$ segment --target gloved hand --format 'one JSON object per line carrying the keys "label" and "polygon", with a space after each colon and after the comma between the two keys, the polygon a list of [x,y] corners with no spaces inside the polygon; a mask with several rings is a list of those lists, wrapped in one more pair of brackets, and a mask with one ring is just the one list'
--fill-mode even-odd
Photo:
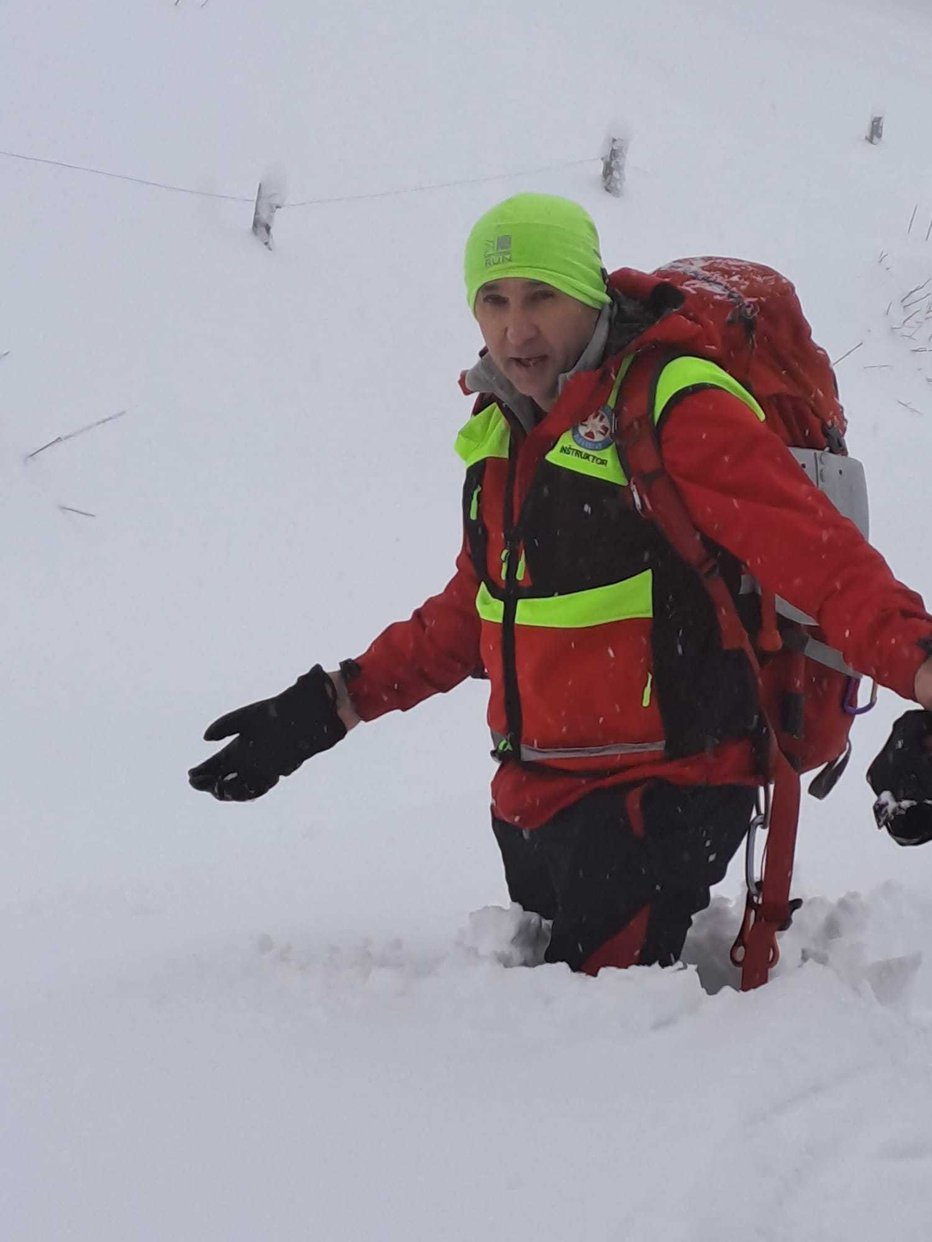
{"label": "gloved hand", "polygon": [[898,844],[906,846],[919,845],[932,839],[932,711],[912,710],[903,714],[895,723],[889,739],[868,769],[867,779],[877,797],[872,809],[879,828],[885,829]]}
{"label": "gloved hand", "polygon": [[242,707],[223,716],[210,725],[203,736],[206,741],[218,741],[234,734],[239,736],[213,756],[189,771],[189,782],[195,789],[212,793],[217,799],[243,801],[258,798],[274,786],[282,776],[292,774],[307,758],[333,747],[348,732],[336,709],[337,692],[332,680],[320,665],[316,665],[293,685],[277,696]]}

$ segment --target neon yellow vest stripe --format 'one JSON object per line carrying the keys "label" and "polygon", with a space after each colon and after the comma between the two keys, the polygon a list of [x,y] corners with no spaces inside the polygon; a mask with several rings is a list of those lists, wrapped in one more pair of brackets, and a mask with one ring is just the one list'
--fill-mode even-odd
{"label": "neon yellow vest stripe", "polygon": [[481,461],[488,458],[498,458],[507,459],[509,450],[510,430],[502,410],[497,403],[487,407],[468,421],[458,433],[455,445],[456,451],[463,461],[467,469]]}
{"label": "neon yellow vest stripe", "polygon": [[[516,625],[546,628],[586,628],[620,621],[653,617],[652,572],[647,570],[621,582],[557,596],[518,598],[516,606]],[[481,584],[476,599],[477,612],[484,621],[502,624],[504,609],[503,601],[493,598],[486,585]]]}
{"label": "neon yellow vest stripe", "polygon": [[696,387],[715,387],[730,393],[745,403],[756,415],[761,422],[765,421],[764,411],[754,397],[731,376],[716,364],[707,360],[690,356],[682,356],[673,359],[664,367],[658,379],[654,407],[652,414],[654,424],[658,423],[672,400],[685,390]]}

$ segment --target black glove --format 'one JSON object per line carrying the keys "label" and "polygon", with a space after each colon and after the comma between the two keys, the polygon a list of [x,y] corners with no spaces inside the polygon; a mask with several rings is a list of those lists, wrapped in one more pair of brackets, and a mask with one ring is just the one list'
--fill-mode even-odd
{"label": "black glove", "polygon": [[242,707],[223,716],[210,725],[203,736],[206,741],[218,741],[233,734],[239,735],[219,752],[188,772],[189,782],[195,789],[211,793],[220,800],[244,801],[260,797],[276,784],[280,777],[291,774],[308,758],[332,747],[344,737],[347,731],[336,710],[336,687],[321,666],[317,665],[278,696]]}
{"label": "black glove", "polygon": [[902,715],[895,723],[889,739],[868,769],[867,779],[877,797],[872,809],[879,828],[885,829],[898,844],[906,846],[918,845],[932,840],[932,713],[924,710],[911,710]]}

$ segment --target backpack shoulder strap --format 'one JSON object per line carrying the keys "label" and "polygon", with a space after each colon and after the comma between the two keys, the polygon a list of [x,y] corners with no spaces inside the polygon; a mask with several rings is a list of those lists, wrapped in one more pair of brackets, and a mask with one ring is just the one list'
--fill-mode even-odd
{"label": "backpack shoulder strap", "polygon": [[[715,608],[724,648],[744,651],[760,686],[760,667],[752,645],[718,565],[693,522],[674,483],[664,467],[654,414],[658,380],[669,358],[645,350],[629,367],[616,402],[616,441],[635,505],[642,516],[654,523],[681,558],[700,576]],[[757,752],[761,778],[766,785],[773,784],[766,862],[762,882],[749,889],[744,923],[732,953],[733,960],[742,967],[742,990],[762,985],[779,956],[776,936],[791,920],[790,892],[800,801],[800,778],[778,746],[776,730],[760,707],[761,733]]]}
{"label": "backpack shoulder strap", "polygon": [[[677,356],[666,352],[647,351],[634,359],[619,390],[615,411],[616,441],[624,470],[630,482],[633,501],[639,512],[656,525],[681,558],[701,576],[713,598],[725,646],[730,649],[745,649],[755,669],[757,661],[714,557],[708,550],[662,460],[657,424],[670,402],[659,389],[662,377]],[[719,600],[719,589],[711,585],[720,580],[724,596]],[[695,359],[701,366],[714,365]]]}

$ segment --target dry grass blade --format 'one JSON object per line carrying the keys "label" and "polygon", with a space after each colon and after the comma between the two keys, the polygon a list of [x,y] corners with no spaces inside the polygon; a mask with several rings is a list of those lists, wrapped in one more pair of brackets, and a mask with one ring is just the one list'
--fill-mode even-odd
{"label": "dry grass blade", "polygon": [[901,332],[919,312],[918,308],[910,313],[902,322],[893,329],[897,332]]}
{"label": "dry grass blade", "polygon": [[901,300],[901,305],[905,306],[907,300],[911,298],[913,294],[918,292],[927,286],[932,280],[932,276],[923,282],[907,292]]}
{"label": "dry grass blade", "polygon": [[845,359],[862,347],[864,343],[862,340],[837,359],[834,360],[831,365],[836,366]]}
{"label": "dry grass blade", "polygon": [[80,515],[89,518],[96,518],[97,515],[68,505],[59,504],[58,507],[60,511]]}
{"label": "dry grass blade", "polygon": [[49,448],[67,441],[124,416],[129,411],[123,410],[53,439],[27,455],[24,460],[28,462]]}

